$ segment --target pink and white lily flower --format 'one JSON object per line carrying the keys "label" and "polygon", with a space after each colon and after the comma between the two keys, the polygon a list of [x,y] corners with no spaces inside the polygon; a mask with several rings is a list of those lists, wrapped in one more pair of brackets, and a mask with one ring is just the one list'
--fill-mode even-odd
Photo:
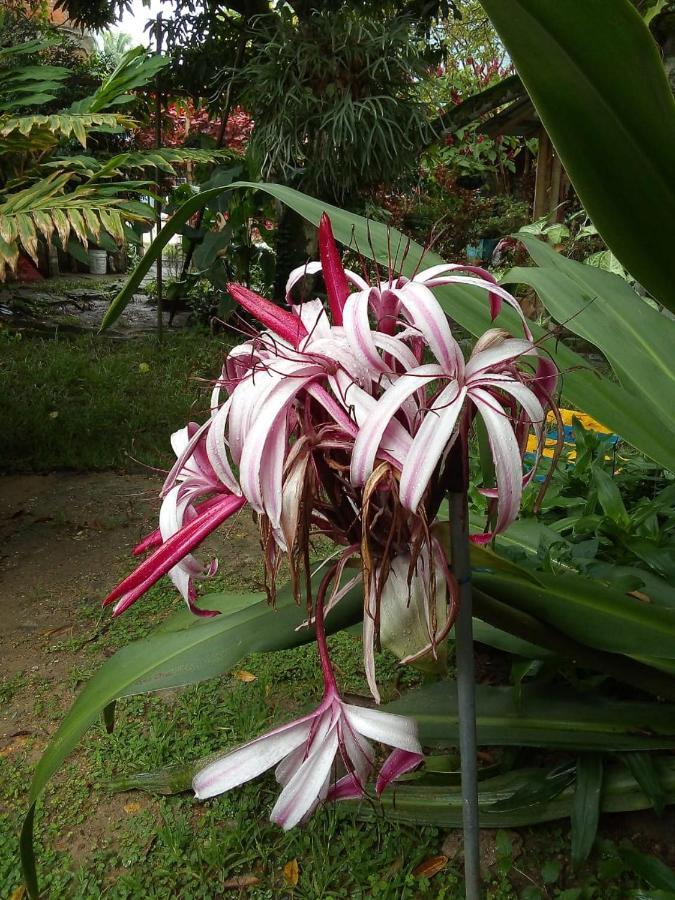
{"label": "pink and white lily flower", "polygon": [[[364,662],[369,688],[379,703],[374,657],[382,616],[413,603],[423,606],[416,620],[424,624],[429,642],[404,654],[409,662],[436,653],[456,617],[457,586],[445,551],[432,530],[457,445],[465,455],[470,430],[477,415],[484,423],[495,466],[496,486],[483,491],[497,505],[493,531],[472,536],[482,542],[508,527],[518,513],[523,488],[535,471],[523,472],[523,457],[530,430],[542,444],[546,408],[552,405],[558,372],[535,343],[517,301],[484,270],[466,265],[436,265],[409,278],[392,275],[372,287],[364,277],[344,268],[325,214],[319,229],[320,261],[296,269],[288,278],[287,310],[237,284],[228,287],[234,299],[262,325],[261,330],[230,351],[212,393],[210,418],[201,425],[192,423],[171,438],[177,459],[165,482],[159,528],[137,546],[136,553],[153,552],[106,598],[118,615],[167,573],[195,613],[212,615],[196,607],[195,581],[214,573],[217,562],[201,563],[193,552],[210,533],[247,505],[255,514],[260,531],[268,595],[273,602],[276,576],[283,556],[288,559],[296,599],[301,601],[301,585],[309,584],[309,543],[313,533],[327,537],[339,547],[317,598],[305,597],[310,613],[314,610],[325,690],[315,712],[253,741],[206,768],[194,782],[199,797],[228,790],[273,766],[283,788],[272,817],[286,828],[301,821],[323,800],[362,795],[376,762],[369,738],[396,748],[378,774],[377,790],[419,762],[421,752],[411,723],[397,717],[344,704],[339,695],[323,639],[323,615],[343,597],[342,576],[349,561],[360,556],[362,582],[364,589]],[[457,284],[484,290],[494,320],[504,302],[516,311],[522,324],[522,338],[491,328],[466,361],[433,288]],[[322,271],[328,301],[293,302],[292,290],[305,274]]]}
{"label": "pink and white lily flower", "polygon": [[232,751],[205,767],[194,777],[193,786],[197,799],[204,799],[223,793],[256,777],[274,766],[276,779],[283,788],[269,818],[285,830],[305,821],[320,804],[341,799],[358,799],[365,796],[367,783],[375,765],[375,754],[370,739],[395,747],[380,769],[375,786],[377,796],[395,779],[417,767],[424,759],[414,720],[402,716],[347,704],[340,697],[328,654],[323,623],[323,599],[317,599],[316,614],[317,640],[324,682],[324,693],[321,703],[313,712],[267,733]]}

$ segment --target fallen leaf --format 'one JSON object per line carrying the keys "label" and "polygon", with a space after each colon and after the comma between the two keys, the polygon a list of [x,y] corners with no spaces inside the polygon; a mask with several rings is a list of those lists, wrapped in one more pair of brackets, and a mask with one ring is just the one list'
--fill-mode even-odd
{"label": "fallen leaf", "polygon": [[252,682],[256,680],[256,676],[252,673],[248,671],[244,670],[236,670],[232,673],[234,678],[244,683],[248,683]]}
{"label": "fallen leaf", "polygon": [[258,877],[251,875],[244,875],[240,876],[236,876],[225,881],[222,886],[225,889],[237,889],[254,886],[260,882]]}
{"label": "fallen leaf", "polygon": [[134,814],[138,813],[141,809],[141,804],[136,801],[131,801],[123,805],[124,812],[128,814]]}
{"label": "fallen leaf", "polygon": [[651,599],[648,594],[637,590],[629,592],[628,591],[628,595],[633,597],[644,603],[651,603]]}
{"label": "fallen leaf", "polygon": [[7,757],[21,750],[27,742],[28,738],[25,736],[18,736],[12,740],[4,747],[0,751],[0,757]]}
{"label": "fallen leaf", "polygon": [[23,884],[15,889],[10,896],[9,900],[21,900],[25,897],[26,889]]}
{"label": "fallen leaf", "polygon": [[299,868],[297,859],[293,859],[285,864],[283,871],[284,880],[287,885],[295,887],[298,883],[299,877]]}
{"label": "fallen leaf", "polygon": [[448,857],[444,855],[438,855],[427,859],[417,866],[413,871],[414,876],[421,878],[425,878],[430,879],[445,867],[448,861]]}

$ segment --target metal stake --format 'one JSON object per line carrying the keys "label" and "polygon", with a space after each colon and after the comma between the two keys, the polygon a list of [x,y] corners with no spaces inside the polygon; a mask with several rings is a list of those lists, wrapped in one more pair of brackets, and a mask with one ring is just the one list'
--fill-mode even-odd
{"label": "metal stake", "polygon": [[473,642],[471,572],[469,557],[468,518],[468,504],[466,491],[457,492],[452,490],[448,493],[450,509],[452,568],[459,585],[459,610],[455,626],[455,636],[459,725],[464,848],[465,894],[467,900],[480,900],[480,839],[478,801],[474,647]]}
{"label": "metal stake", "polygon": [[[160,343],[163,339],[163,255],[161,250],[156,262],[157,310],[157,335]],[[156,149],[162,149],[162,105],[161,76],[158,72],[156,79],[155,127],[156,135]],[[162,15],[160,12],[156,17],[155,32],[157,54],[161,56],[162,48]],[[156,224],[157,236],[161,232],[162,224],[162,204],[158,198],[156,204]],[[157,197],[159,198],[160,169],[156,167]]]}

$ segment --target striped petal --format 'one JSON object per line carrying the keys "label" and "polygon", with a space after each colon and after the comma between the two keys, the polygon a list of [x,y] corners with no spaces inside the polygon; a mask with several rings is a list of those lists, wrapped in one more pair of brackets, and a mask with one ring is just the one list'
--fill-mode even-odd
{"label": "striped petal", "polygon": [[461,375],[464,369],[464,359],[459,346],[452,335],[446,315],[431,291],[424,285],[410,282],[397,292],[405,315],[410,324],[417,328],[437,360],[444,368],[447,375],[454,377]]}
{"label": "striped petal", "polygon": [[474,539],[484,543],[492,539],[492,535],[504,531],[515,519],[519,511],[522,494],[522,468],[520,452],[511,421],[504,410],[494,396],[483,389],[473,387],[470,392],[470,396],[485,424],[494,464],[498,498],[497,519],[493,532]]}
{"label": "striped petal", "polygon": [[333,723],[326,734],[314,742],[312,750],[283,789],[279,796],[270,816],[271,821],[287,830],[297,825],[316,804],[329,777],[338,747],[337,723]]}
{"label": "striped petal", "polygon": [[403,465],[400,486],[400,495],[402,504],[413,512],[417,510],[441,457],[454,440],[456,425],[466,397],[466,388],[453,381],[439,394],[431,408],[427,411]]}
{"label": "striped petal", "polygon": [[403,403],[418,390],[443,375],[443,370],[439,365],[431,364],[414,368],[400,378],[387,389],[359,430],[352,453],[351,468],[351,482],[357,486],[362,486],[373,471],[376,455],[386,430],[395,415]]}
{"label": "striped petal", "polygon": [[223,793],[260,775],[305,743],[312,727],[311,719],[294,722],[245,744],[199,771],[193,780],[193,788],[198,799],[205,799]]}
{"label": "striped petal", "polygon": [[379,797],[389,784],[404,774],[414,769],[422,763],[424,759],[423,753],[400,749],[396,749],[389,756],[380,770],[376,783],[376,794]]}

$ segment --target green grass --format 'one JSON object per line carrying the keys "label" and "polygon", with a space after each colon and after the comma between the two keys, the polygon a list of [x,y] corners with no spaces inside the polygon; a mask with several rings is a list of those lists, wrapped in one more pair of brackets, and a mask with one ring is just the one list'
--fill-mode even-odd
{"label": "green grass", "polygon": [[204,381],[218,376],[226,348],[222,341],[202,333],[169,334],[161,346],[153,336],[118,342],[97,336],[72,339],[19,340],[0,336],[0,420],[3,424],[0,440],[0,471],[23,473],[62,470],[99,470],[112,468],[127,471],[139,471],[139,464],[164,467],[172,461],[169,435],[192,419],[202,421],[209,406],[209,385]]}

